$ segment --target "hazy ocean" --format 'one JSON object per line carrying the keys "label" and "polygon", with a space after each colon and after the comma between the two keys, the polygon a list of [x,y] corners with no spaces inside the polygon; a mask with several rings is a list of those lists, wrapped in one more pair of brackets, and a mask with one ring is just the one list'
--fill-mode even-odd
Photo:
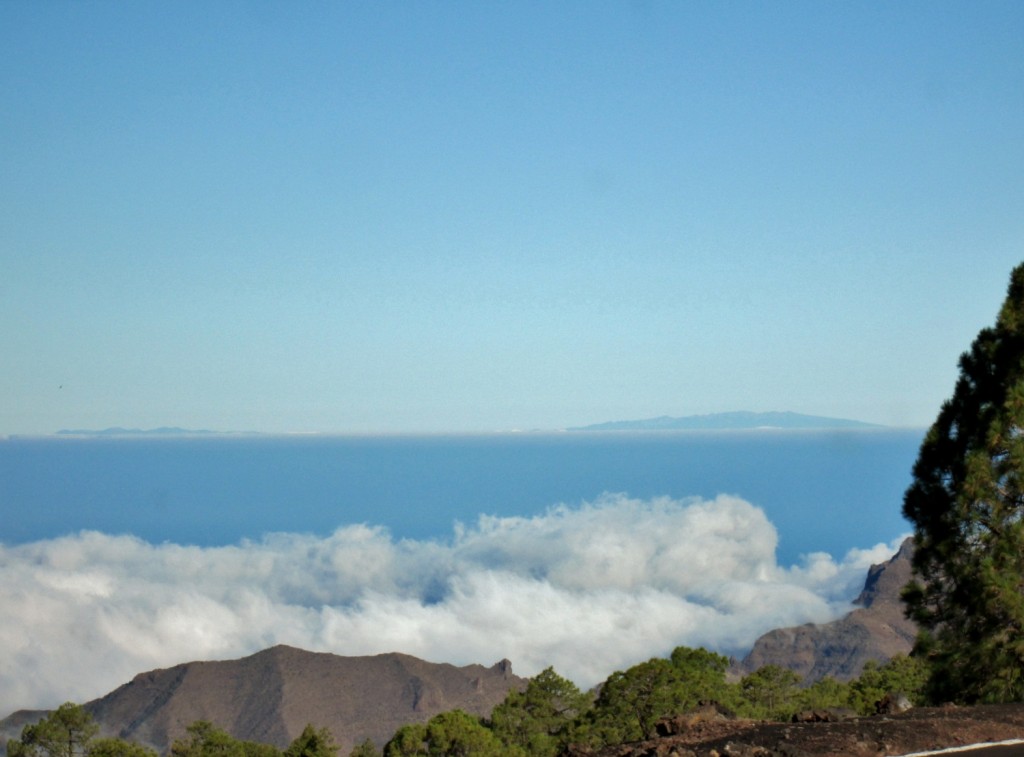
{"label": "hazy ocean", "polygon": [[910,529],[899,513],[923,430],[787,431],[762,430],[745,432],[588,433],[356,437],[22,438],[0,440],[0,542],[15,545],[88,529],[113,534],[131,533],[152,543],[226,545],[278,531],[325,535],[346,524],[361,523],[386,526],[396,538],[450,540],[455,522],[475,523],[479,515],[533,516],[557,504],[575,506],[609,492],[644,499],[663,495],[678,499],[734,494],[763,509],[779,532],[779,563],[788,566],[810,551],[826,551],[839,558],[849,549],[889,542]]}

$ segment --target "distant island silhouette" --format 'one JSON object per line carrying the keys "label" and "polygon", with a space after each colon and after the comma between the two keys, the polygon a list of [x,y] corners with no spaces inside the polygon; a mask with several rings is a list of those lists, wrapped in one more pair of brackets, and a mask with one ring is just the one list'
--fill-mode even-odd
{"label": "distant island silhouette", "polygon": [[569,431],[628,431],[651,430],[734,430],[773,429],[858,429],[885,428],[880,425],[854,420],[809,415],[792,412],[758,412],[737,411],[680,417],[662,416],[648,419],[613,421],[565,429]]}
{"label": "distant island silhouette", "polygon": [[224,432],[203,429],[195,430],[176,427],[162,427],[151,429],[142,429],[114,427],[99,430],[83,429],[63,429],[56,432],[56,435],[84,436],[181,436],[224,434]]}

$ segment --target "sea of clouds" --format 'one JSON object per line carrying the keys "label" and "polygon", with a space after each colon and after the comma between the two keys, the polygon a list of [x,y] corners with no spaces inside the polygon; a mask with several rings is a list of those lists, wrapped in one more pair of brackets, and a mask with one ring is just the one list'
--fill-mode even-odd
{"label": "sea of clouds", "polygon": [[580,507],[555,507],[539,517],[482,517],[473,525],[458,524],[448,540],[395,540],[386,529],[365,525],[343,526],[327,537],[283,532],[221,548],[148,543],[132,536],[87,532],[0,549],[0,718],[19,708],[41,708],[99,697],[143,671],[188,661],[240,657],[279,643],[350,656],[399,651],[437,662],[490,664],[509,657],[517,674],[532,675],[549,665],[584,688],[592,686],[616,670],[671,651],[676,645],[701,646],[742,656],[760,634],[775,627],[832,620],[849,610],[870,565],[890,558],[902,539],[850,552],[839,561],[824,553],[808,554],[798,566],[779,566],[776,561],[777,532],[761,509],[739,498],[635,500],[623,495],[607,495]]}

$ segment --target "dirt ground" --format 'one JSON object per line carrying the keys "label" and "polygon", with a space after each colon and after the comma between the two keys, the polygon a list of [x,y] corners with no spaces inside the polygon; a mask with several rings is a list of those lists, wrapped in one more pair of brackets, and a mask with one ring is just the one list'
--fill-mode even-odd
{"label": "dirt ground", "polygon": [[821,757],[829,756],[874,757],[906,754],[1024,737],[1024,704],[965,707],[917,708],[901,714],[855,718],[839,722],[773,723],[732,720],[698,722],[677,734],[637,743],[607,748],[590,754],[596,757]]}

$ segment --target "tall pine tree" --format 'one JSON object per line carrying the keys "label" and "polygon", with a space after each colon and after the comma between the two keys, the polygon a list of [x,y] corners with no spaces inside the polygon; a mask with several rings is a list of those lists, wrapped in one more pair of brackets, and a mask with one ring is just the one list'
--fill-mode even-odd
{"label": "tall pine tree", "polygon": [[923,442],[913,470],[914,481],[905,494],[903,513],[915,525],[914,579],[903,592],[908,614],[922,627],[916,651],[929,661],[929,696],[936,701],[1014,701],[1024,699],[1024,263],[1013,270],[1007,295],[994,327],[983,329],[959,361],[960,373],[952,398],[945,402]]}

